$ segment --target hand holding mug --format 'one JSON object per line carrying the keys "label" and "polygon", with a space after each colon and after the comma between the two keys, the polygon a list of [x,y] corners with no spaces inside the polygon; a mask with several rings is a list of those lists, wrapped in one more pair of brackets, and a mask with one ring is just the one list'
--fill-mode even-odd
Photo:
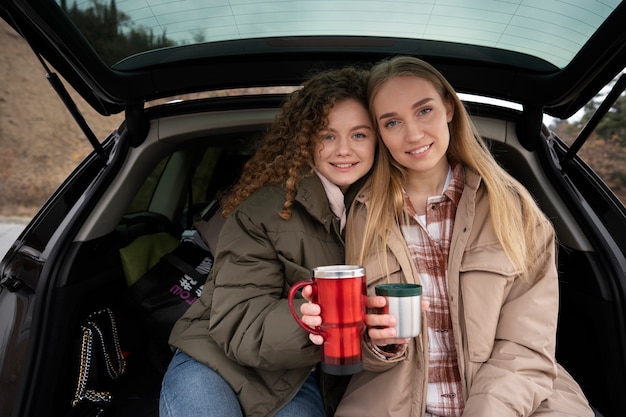
{"label": "hand holding mug", "polygon": [[375,285],[375,291],[376,295],[382,296],[387,300],[383,308],[383,313],[393,315],[396,319],[395,329],[396,331],[394,336],[398,338],[405,338],[409,339],[417,336],[421,333],[422,321],[422,285],[411,283],[387,283]]}
{"label": "hand holding mug", "polygon": [[[367,310],[371,312],[366,315],[366,323],[368,327],[368,335],[374,344],[381,346],[396,344],[404,344],[409,342],[410,338],[396,338],[397,332],[395,327],[397,324],[397,320],[395,316],[391,314],[380,314],[384,310],[387,304],[387,298],[380,296],[367,297]],[[302,321],[313,327],[321,326],[322,320],[320,315],[321,311],[320,306],[312,302],[301,305],[300,310],[302,314]],[[323,335],[310,334],[309,337],[312,342],[317,345],[322,345],[324,341]],[[312,300],[312,289],[309,285],[302,289],[302,294],[304,298],[310,301]],[[424,301],[421,303],[422,311],[426,311],[428,307],[428,303]]]}
{"label": "hand holding mug", "polygon": [[397,338],[397,328],[396,328],[398,320],[393,314],[385,313],[388,301],[385,297],[377,295],[377,296],[368,297],[367,303],[368,313],[366,318],[367,324],[367,334],[372,343],[378,346],[397,345],[405,344],[409,342],[411,338]]}
{"label": "hand holding mug", "polygon": [[[293,317],[300,326],[309,333],[321,338],[321,369],[328,373],[338,375],[347,375],[356,373],[362,370],[362,360],[361,339],[365,326],[365,295],[366,282],[365,271],[362,266],[348,265],[332,265],[313,268],[311,281],[300,281],[293,284],[288,295],[289,308]],[[296,312],[294,300],[296,292],[308,286],[305,296],[315,301],[315,306],[310,306],[313,317],[308,315],[303,321]]]}
{"label": "hand holding mug", "polygon": [[[393,339],[396,333],[394,326],[396,325],[396,320],[394,316],[389,314],[366,314],[366,323],[368,326],[368,336],[379,346],[390,344],[407,343],[408,339]],[[301,305],[300,310],[302,316],[301,320],[305,323],[312,327],[318,327],[322,325],[321,310],[320,306],[312,301]],[[382,311],[386,304],[386,299],[380,296],[367,297],[366,304],[368,311],[373,310]],[[311,342],[317,345],[322,345],[324,341],[323,335],[309,333],[309,338]],[[311,301],[312,288],[307,286],[302,289],[302,296],[309,301]]]}
{"label": "hand holding mug", "polygon": [[[306,324],[312,327],[319,327],[322,325],[321,310],[320,306],[312,301],[313,294],[313,290],[312,286],[308,285],[302,288],[302,295],[309,303],[301,304],[300,311],[302,315],[301,320]],[[323,336],[317,334],[309,333],[309,340],[316,345],[322,345],[324,341]]]}

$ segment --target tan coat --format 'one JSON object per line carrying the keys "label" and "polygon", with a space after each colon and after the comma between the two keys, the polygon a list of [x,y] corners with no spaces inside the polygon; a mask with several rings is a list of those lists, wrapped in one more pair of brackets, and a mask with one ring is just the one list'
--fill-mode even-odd
{"label": "tan coat", "polygon": [[[555,346],[559,297],[555,253],[555,241],[552,229],[547,223],[537,224],[545,233],[545,249],[536,254],[542,261],[532,280],[525,280],[508,260],[496,238],[491,222],[487,194],[477,175],[466,168],[466,185],[457,210],[448,263],[449,303],[465,403],[464,417],[548,416],[594,416],[578,385],[555,360]],[[335,415],[339,417],[420,416],[424,415],[428,362],[426,320],[421,335],[412,340],[405,355],[395,360],[382,360],[364,345],[364,371],[353,377]],[[419,276],[398,228],[388,242],[388,262],[393,281],[419,283]],[[373,294],[373,286],[385,279],[379,255],[365,261],[369,295]],[[359,207],[368,207],[367,194],[360,194],[349,226],[362,230],[365,214]]]}

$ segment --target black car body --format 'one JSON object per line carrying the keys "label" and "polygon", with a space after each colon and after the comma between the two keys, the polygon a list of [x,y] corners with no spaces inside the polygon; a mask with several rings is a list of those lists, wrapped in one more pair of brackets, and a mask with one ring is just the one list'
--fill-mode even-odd
{"label": "black car body", "polygon": [[[130,301],[119,251],[141,236],[165,232],[178,239],[214,200],[218,190],[234,179],[278,109],[285,92],[297,87],[311,70],[353,64],[368,65],[388,56],[403,54],[419,56],[437,67],[459,92],[467,94],[466,106],[501,164],[529,189],[556,226],[559,242],[560,315],[556,358],[576,377],[598,415],[619,417],[626,414],[626,208],[604,182],[576,155],[595,119],[572,147],[567,145],[542,123],[544,114],[560,120],[572,116],[626,67],[626,4],[618,1],[467,2],[447,1],[230,2],[230,13],[218,5],[182,1],[164,6],[147,0],[151,15],[128,0],[80,2],[41,0],[0,0],[0,16],[26,39],[49,71],[49,78],[95,148],[42,207],[0,263],[0,417],[95,415],[100,408],[84,401],[73,406],[80,370],[81,328],[91,313],[107,308],[115,312],[126,368],[123,377],[104,385],[113,400],[101,409],[113,416],[156,416],[164,360],[137,306]],[[103,141],[93,135],[51,68],[59,72],[103,117],[125,111],[125,121]],[[101,40],[139,39],[136,45],[119,51]],[[516,103],[513,108],[474,100],[474,95]],[[111,32],[101,36],[89,30],[92,21]],[[172,19],[166,30],[158,20]],[[615,95],[624,89],[620,80]]]}

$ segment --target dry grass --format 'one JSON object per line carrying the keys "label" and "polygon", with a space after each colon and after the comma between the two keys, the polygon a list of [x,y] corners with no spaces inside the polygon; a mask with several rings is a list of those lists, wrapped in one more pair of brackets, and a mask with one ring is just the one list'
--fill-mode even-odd
{"label": "dry grass", "polygon": [[[43,68],[26,42],[4,21],[0,20],[0,43],[2,50],[0,57],[0,215],[32,217],[38,209],[85,156],[91,151],[91,147],[67,110],[48,82]],[[105,118],[97,114],[68,86],[70,93],[98,138],[104,138],[120,124],[122,115]]]}

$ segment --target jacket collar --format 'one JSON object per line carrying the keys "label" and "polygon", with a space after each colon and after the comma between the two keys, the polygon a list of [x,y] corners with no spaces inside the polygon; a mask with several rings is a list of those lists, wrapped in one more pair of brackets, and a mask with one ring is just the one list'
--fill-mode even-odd
{"label": "jacket collar", "polygon": [[473,191],[477,191],[481,184],[481,178],[478,173],[477,173],[471,169],[466,166],[464,166],[465,174],[465,187],[468,188],[472,189]]}
{"label": "jacket collar", "polygon": [[[463,168],[465,172],[465,189],[471,189],[475,193],[479,188],[481,184],[481,178],[476,172],[464,165],[463,164]],[[370,184],[368,184],[358,191],[358,193],[354,196],[354,200],[362,204],[366,204],[370,199],[371,195]]]}
{"label": "jacket collar", "polygon": [[[323,185],[317,175],[313,174],[301,179],[298,184],[296,194],[295,201],[301,205],[309,214],[323,225],[329,233],[335,222],[335,218],[329,206],[329,201]],[[337,232],[339,229],[339,225],[337,221]]]}
{"label": "jacket collar", "polygon": [[344,194],[338,186],[327,178],[315,168],[314,171],[320,180],[325,190],[329,202],[329,206],[335,217],[339,219],[340,225],[340,229],[342,232],[346,222],[346,210]]}

